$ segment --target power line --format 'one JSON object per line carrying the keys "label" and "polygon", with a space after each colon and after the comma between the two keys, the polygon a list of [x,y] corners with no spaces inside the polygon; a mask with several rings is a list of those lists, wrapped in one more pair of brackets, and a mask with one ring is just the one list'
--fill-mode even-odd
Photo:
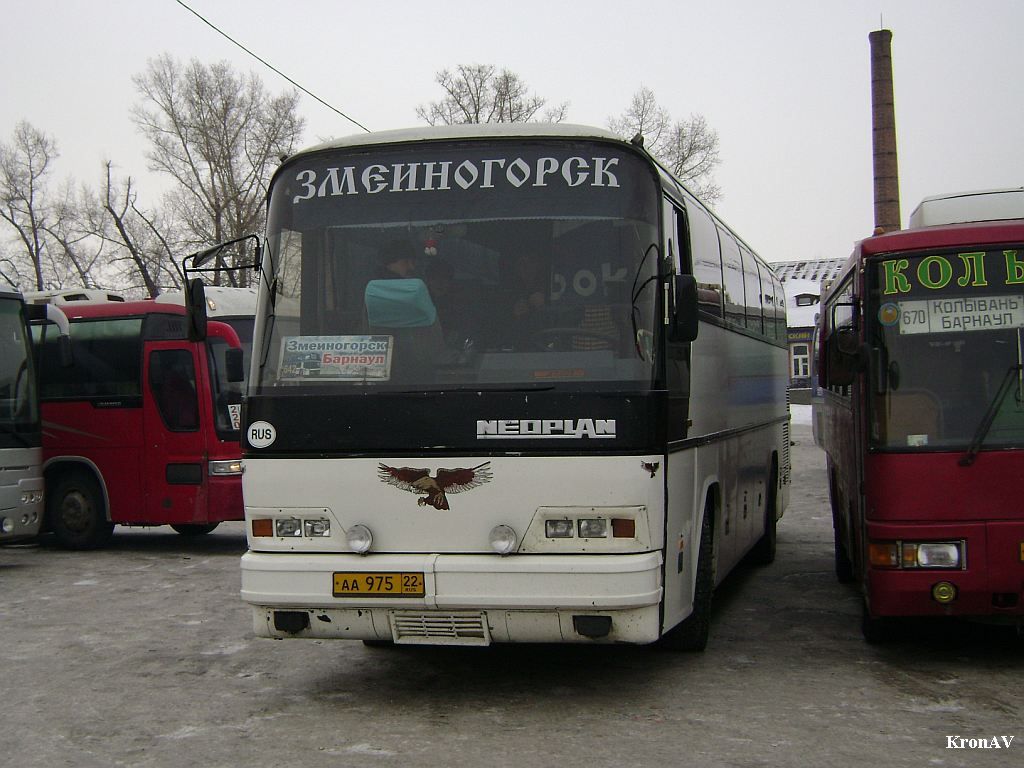
{"label": "power line", "polygon": [[370,132],[368,128],[339,110],[316,95],[292,79],[265,60],[228,35],[181,0],[175,0],[178,4],[191,13],[219,34],[276,73],[300,90],[339,115],[365,131]]}

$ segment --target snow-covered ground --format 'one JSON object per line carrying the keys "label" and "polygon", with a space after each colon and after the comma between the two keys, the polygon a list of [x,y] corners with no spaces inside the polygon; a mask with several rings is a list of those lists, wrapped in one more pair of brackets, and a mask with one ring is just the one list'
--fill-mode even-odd
{"label": "snow-covered ground", "polygon": [[801,424],[810,425],[812,422],[812,406],[808,405],[794,404],[790,406],[791,420],[792,424]]}

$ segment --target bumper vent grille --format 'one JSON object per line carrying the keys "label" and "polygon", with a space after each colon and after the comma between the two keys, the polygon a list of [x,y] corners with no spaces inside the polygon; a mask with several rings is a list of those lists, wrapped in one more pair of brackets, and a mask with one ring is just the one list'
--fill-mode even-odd
{"label": "bumper vent grille", "polygon": [[393,612],[390,617],[393,639],[396,644],[489,645],[491,641],[485,613],[454,613],[432,612],[425,613],[405,612]]}

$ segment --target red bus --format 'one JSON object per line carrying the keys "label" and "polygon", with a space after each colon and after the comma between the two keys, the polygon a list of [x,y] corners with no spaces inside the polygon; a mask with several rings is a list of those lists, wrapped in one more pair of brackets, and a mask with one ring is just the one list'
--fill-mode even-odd
{"label": "red bus", "polygon": [[[869,238],[860,242],[823,299],[818,331],[822,340],[818,373],[825,391],[819,409],[835,535],[835,568],[839,580],[855,582],[863,594],[863,635],[870,642],[885,640],[900,626],[899,616],[954,616],[1021,625],[1024,620],[1024,279],[1024,214],[1013,220],[923,226]],[[914,213],[912,225],[929,217]]]}
{"label": "red bus", "polygon": [[63,546],[76,550],[103,546],[116,525],[170,525],[185,536],[209,533],[222,521],[243,519],[239,433],[241,394],[241,347],[236,332],[227,324],[211,321],[204,341],[190,341],[183,307],[152,302],[65,304],[70,325],[73,365],[60,366],[54,325],[36,325],[32,332],[39,351],[47,527]]}

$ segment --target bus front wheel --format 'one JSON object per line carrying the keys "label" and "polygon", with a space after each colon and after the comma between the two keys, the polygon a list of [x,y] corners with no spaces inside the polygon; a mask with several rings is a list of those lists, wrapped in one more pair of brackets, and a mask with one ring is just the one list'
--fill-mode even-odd
{"label": "bus front wheel", "polygon": [[715,580],[713,546],[713,530],[711,520],[714,509],[708,508],[705,513],[701,531],[700,546],[691,615],[662,636],[659,644],[667,650],[697,652],[705,650],[709,638],[712,598]]}
{"label": "bus front wheel", "polygon": [[772,564],[775,560],[777,547],[777,469],[773,461],[769,477],[765,509],[765,527],[763,535],[756,543],[752,551],[753,562],[765,566]]}
{"label": "bus front wheel", "polygon": [[193,537],[203,535],[210,533],[218,527],[219,523],[210,523],[206,524],[171,524],[171,528],[178,533],[187,537]]}
{"label": "bus front wheel", "polygon": [[99,485],[95,479],[85,472],[75,471],[62,474],[52,488],[47,491],[46,504],[49,526],[62,546],[74,550],[86,550],[101,547],[109,541],[113,531],[113,524],[107,520],[105,503]]}
{"label": "bus front wheel", "polygon": [[900,626],[899,619],[891,617],[878,617],[872,616],[866,600],[862,600],[862,615],[861,626],[862,634],[866,642],[873,645],[883,645],[898,639]]}

